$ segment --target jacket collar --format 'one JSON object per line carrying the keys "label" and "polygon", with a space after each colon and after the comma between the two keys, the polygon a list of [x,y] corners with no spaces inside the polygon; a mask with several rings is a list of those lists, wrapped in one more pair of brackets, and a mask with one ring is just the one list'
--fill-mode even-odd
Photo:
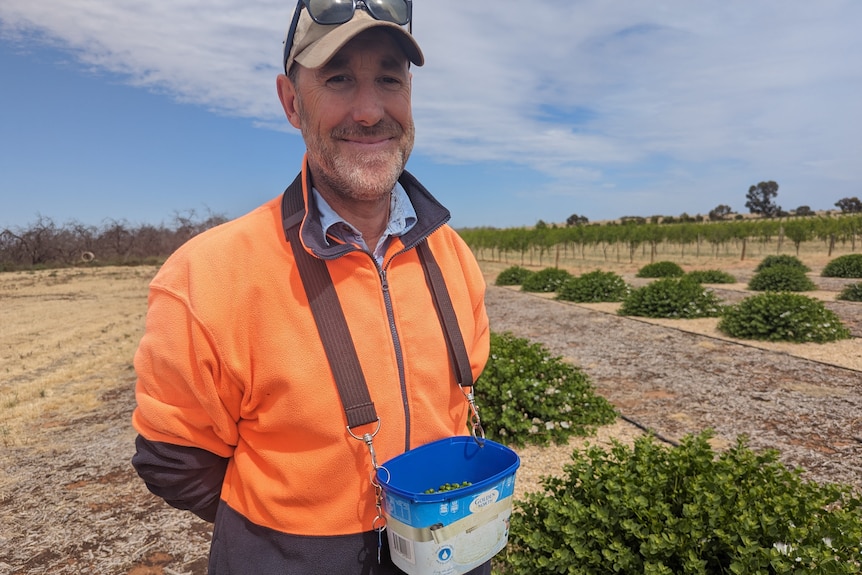
{"label": "jacket collar", "polygon": [[[411,249],[429,235],[447,223],[450,218],[450,212],[411,174],[405,170],[398,180],[404,189],[416,212],[417,222],[408,232],[398,237],[407,249]],[[329,245],[325,242],[320,215],[315,203],[312,199],[310,175],[305,164],[301,174],[296,178],[302,182],[302,194],[304,201],[304,213],[301,221],[300,236],[303,244],[314,254],[323,259],[334,259],[357,249],[351,245],[335,243]],[[286,203],[286,196],[282,201]]]}

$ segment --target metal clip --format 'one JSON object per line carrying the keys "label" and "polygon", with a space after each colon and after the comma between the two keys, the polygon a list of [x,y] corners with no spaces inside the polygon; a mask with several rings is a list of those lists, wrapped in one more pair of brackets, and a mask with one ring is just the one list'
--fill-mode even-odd
{"label": "metal clip", "polygon": [[374,469],[377,469],[376,454],[373,447],[373,439],[379,431],[381,426],[381,422],[379,418],[377,420],[377,425],[375,429],[372,433],[364,433],[361,437],[354,434],[349,426],[347,426],[348,433],[355,439],[365,442],[369,449],[372,459]]}
{"label": "metal clip", "polygon": [[373,432],[364,434],[360,437],[353,433],[349,426],[347,428],[348,432],[353,438],[364,442],[368,448],[371,458],[373,470],[371,471],[370,482],[375,490],[375,505],[377,514],[372,523],[372,530],[377,531],[378,539],[378,563],[381,563],[382,538],[382,534],[386,527],[386,519],[383,512],[383,496],[382,487],[377,479],[377,471],[381,469],[387,472],[387,483],[389,479],[389,471],[384,467],[378,466],[376,452],[373,445],[373,439],[379,431],[381,423],[378,417],[376,429]]}
{"label": "metal clip", "polygon": [[471,434],[476,441],[480,446],[484,446],[485,434],[484,430],[482,426],[478,408],[475,402],[474,395],[472,391],[464,393],[470,407],[470,412]]}

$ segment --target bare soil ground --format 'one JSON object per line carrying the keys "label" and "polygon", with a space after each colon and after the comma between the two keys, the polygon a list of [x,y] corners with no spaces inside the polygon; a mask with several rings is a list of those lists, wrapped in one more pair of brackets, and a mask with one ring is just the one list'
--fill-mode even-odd
{"label": "bare soil ground", "polygon": [[[147,492],[130,465],[134,436],[129,417],[134,406],[132,356],[143,329],[147,286],[155,267],[78,269],[0,274],[0,488],[0,574],[62,574],[195,575],[205,573],[210,526],[187,513],[171,509]],[[758,345],[721,338],[712,320],[648,321],[616,316],[614,306],[576,306],[506,288],[489,287],[488,306],[493,328],[542,342],[554,353],[586,369],[599,393],[614,403],[627,418],[600,429],[590,442],[630,441],[646,428],[671,441],[710,427],[716,431],[715,445],[718,449],[745,433],[754,448],[777,448],[788,465],[803,467],[812,479],[862,485],[862,407],[860,370],[862,323],[861,305],[833,302],[835,294],[845,282],[818,278],[816,272],[810,274],[821,290],[817,292],[852,328],[854,340],[824,345]],[[562,447],[520,450],[519,493],[536,489],[538,476],[558,471],[583,438]],[[685,267],[718,268],[737,274],[741,284],[715,287],[726,299],[740,298],[754,262],[718,261],[694,261]],[[564,265],[575,273],[612,268],[632,281],[641,262],[574,261]],[[483,262],[490,283],[507,262]]]}

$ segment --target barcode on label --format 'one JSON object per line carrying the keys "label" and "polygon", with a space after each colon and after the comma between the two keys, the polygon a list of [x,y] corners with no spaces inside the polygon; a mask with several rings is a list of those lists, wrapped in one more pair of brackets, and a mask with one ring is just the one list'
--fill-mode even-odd
{"label": "barcode on label", "polygon": [[405,560],[411,563],[415,563],[413,545],[413,541],[405,538],[391,531],[390,531],[392,547],[391,551],[392,551],[398,554]]}

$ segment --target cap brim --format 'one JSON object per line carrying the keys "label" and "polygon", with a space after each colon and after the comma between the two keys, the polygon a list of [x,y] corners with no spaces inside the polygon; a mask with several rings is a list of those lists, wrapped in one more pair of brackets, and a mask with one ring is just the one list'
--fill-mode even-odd
{"label": "cap brim", "polygon": [[[287,63],[287,70],[294,60],[306,68],[319,68],[325,64],[346,44],[357,35],[366,30],[377,27],[383,27],[391,30],[410,62],[417,66],[422,66],[424,62],[424,57],[416,40],[401,26],[392,22],[377,20],[368,15],[364,10],[358,9],[355,15],[348,23],[332,26],[325,26],[314,23],[306,13],[301,16],[308,19],[303,40],[311,36],[317,36],[304,46],[294,46],[296,53],[292,53]],[[301,39],[300,44],[306,44]]]}

